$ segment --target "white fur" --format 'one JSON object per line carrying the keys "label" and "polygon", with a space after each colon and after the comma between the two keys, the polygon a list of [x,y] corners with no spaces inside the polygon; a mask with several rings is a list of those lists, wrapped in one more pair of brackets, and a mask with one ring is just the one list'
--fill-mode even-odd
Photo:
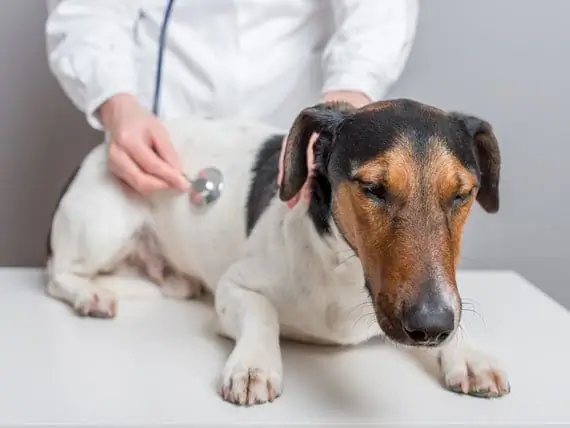
{"label": "white fur", "polygon": [[[242,404],[263,403],[281,395],[283,375],[279,336],[311,342],[350,345],[361,343],[382,333],[374,319],[374,312],[363,286],[364,280],[359,262],[335,229],[332,237],[324,239],[318,235],[306,214],[306,205],[301,202],[291,211],[275,197],[250,236],[246,238],[246,200],[252,176],[251,168],[258,148],[265,138],[279,131],[260,125],[185,118],[165,123],[187,176],[194,177],[203,167],[216,166],[224,172],[225,186],[221,199],[205,210],[197,210],[189,203],[188,196],[175,191],[158,192],[145,200],[128,198],[107,171],[105,144],[99,145],[86,157],[76,177],[61,200],[53,219],[51,239],[53,254],[48,262],[49,282],[47,288],[50,295],[70,304],[82,315],[112,317],[117,313],[117,297],[152,295],[158,290],[136,280],[138,265],[168,297],[190,298],[198,294],[203,287],[213,294],[222,334],[235,340],[235,345],[221,376],[220,392],[227,401]],[[469,392],[489,388],[487,396],[507,393],[506,379],[485,355],[470,351],[453,338],[438,351],[444,378],[448,386]],[[172,273],[165,277],[161,271],[167,265]],[[474,367],[474,378],[469,377],[467,366]],[[499,381],[489,383],[494,373]]]}

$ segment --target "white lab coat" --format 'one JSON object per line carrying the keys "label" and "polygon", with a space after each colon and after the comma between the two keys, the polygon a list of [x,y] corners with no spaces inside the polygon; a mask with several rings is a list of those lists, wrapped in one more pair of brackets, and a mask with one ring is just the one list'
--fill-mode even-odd
{"label": "white lab coat", "polygon": [[[373,99],[381,99],[402,72],[412,46],[417,24],[418,0],[177,0],[174,4],[167,34],[159,115],[169,117],[193,113],[220,117],[229,116],[260,120],[287,129],[300,109],[319,101],[323,92],[333,90],[360,90]],[[92,127],[102,129],[94,113],[101,103],[117,92],[133,93],[146,106],[151,108],[154,90],[159,34],[167,0],[48,0],[49,17],[46,24],[47,51],[50,69],[69,98],[86,116]]]}

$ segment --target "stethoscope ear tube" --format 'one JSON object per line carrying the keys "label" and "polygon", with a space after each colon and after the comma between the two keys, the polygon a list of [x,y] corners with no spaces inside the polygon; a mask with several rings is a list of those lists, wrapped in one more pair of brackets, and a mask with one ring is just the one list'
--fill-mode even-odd
{"label": "stethoscope ear tube", "polygon": [[158,45],[158,51],[154,93],[152,109],[153,113],[158,116],[159,112],[160,92],[162,81],[162,71],[164,52],[168,22],[169,22],[174,3],[174,0],[167,0],[166,8],[160,30]]}
{"label": "stethoscope ear tube", "polygon": [[[189,197],[191,204],[198,208],[202,208],[212,204],[218,200],[223,190],[223,175],[217,168],[209,167],[199,171],[197,178],[193,179],[186,177],[190,184]],[[159,114],[160,91],[162,83],[162,73],[165,43],[166,39],[167,27],[174,4],[174,0],[168,0],[163,20],[160,31],[157,63],[154,93],[152,109],[153,113],[158,116]]]}

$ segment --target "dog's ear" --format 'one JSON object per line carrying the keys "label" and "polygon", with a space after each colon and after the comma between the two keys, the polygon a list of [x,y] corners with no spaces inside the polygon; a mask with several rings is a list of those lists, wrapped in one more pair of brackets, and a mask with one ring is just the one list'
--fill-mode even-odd
{"label": "dog's ear", "polygon": [[477,200],[484,210],[489,213],[496,213],[499,209],[499,186],[501,163],[501,157],[498,142],[491,125],[486,121],[474,116],[458,113],[454,113],[455,118],[459,120],[467,134],[474,151],[479,166],[480,174],[480,187],[477,196]]}
{"label": "dog's ear", "polygon": [[279,196],[282,201],[289,201],[300,191],[308,176],[307,157],[307,152],[312,133],[325,134],[332,139],[338,127],[354,108],[347,103],[337,102],[319,104],[303,109],[293,122],[287,140],[283,161],[283,173]]}

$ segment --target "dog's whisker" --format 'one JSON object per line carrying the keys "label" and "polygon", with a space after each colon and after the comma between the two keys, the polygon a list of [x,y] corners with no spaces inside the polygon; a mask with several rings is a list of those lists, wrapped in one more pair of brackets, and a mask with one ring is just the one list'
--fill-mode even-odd
{"label": "dog's whisker", "polygon": [[464,327],[460,324],[459,324],[456,332],[455,335],[459,335],[459,337],[457,339],[458,343],[459,342],[465,338],[465,332]]}
{"label": "dog's whisker", "polygon": [[371,312],[364,312],[358,316],[358,317],[355,321],[355,325],[363,319],[368,318],[366,317],[374,316],[374,319],[376,319],[375,314],[372,310]]}
{"label": "dog's whisker", "polygon": [[471,298],[464,297],[463,299],[462,297],[462,303],[464,303],[469,304],[474,306],[479,304],[478,302]]}
{"label": "dog's whisker", "polygon": [[[370,320],[370,317],[372,317],[372,323],[376,322],[376,318],[375,313],[371,312],[372,313],[364,313],[359,316],[354,322],[352,328],[354,330],[355,330],[358,324],[362,321]],[[366,328],[370,328],[372,324],[371,325]]]}
{"label": "dog's whisker", "polygon": [[354,254],[354,250],[350,249],[345,249],[347,250],[340,250],[335,252],[336,255],[350,254]]}
{"label": "dog's whisker", "polygon": [[465,312],[473,314],[477,316],[485,326],[486,328],[487,326],[484,318],[477,310],[473,309],[462,308],[462,313],[466,313]]}
{"label": "dog's whisker", "polygon": [[359,303],[355,305],[355,306],[353,309],[361,308],[365,306],[368,306],[373,307],[373,303],[368,299],[366,299]]}
{"label": "dog's whisker", "polygon": [[481,314],[476,308],[477,302],[472,299],[467,298],[463,298],[462,300],[461,307],[461,311],[475,314],[482,321],[486,328],[486,323],[484,318]]}
{"label": "dog's whisker", "polygon": [[356,305],[350,309],[348,315],[351,316],[355,313],[353,312],[357,310],[362,310],[367,308],[370,309],[374,310],[374,308],[372,302],[368,300],[366,300]]}
{"label": "dog's whisker", "polygon": [[343,259],[342,261],[338,262],[337,267],[340,266],[353,258],[356,258],[356,255],[354,254],[352,254]]}

